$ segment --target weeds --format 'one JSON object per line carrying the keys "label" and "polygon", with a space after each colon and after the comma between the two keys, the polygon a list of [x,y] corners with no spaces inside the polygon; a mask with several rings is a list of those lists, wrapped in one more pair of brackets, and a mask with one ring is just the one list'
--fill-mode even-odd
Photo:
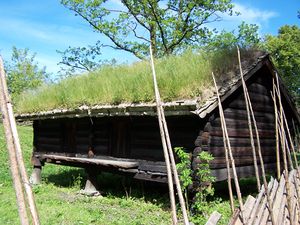
{"label": "weeds", "polygon": [[[213,159],[212,155],[207,152],[203,151],[198,154],[197,158],[201,161],[194,172],[191,167],[192,162],[189,153],[185,152],[183,148],[177,147],[175,151],[179,159],[179,163],[177,164],[177,168],[179,172],[179,177],[182,185],[182,189],[184,193],[186,198],[186,202],[191,202],[189,207],[186,207],[189,209],[191,221],[197,224],[201,224],[205,222],[210,213],[210,209],[213,207],[214,208],[221,203],[221,199],[216,199],[213,201],[208,201],[208,197],[212,197],[214,194],[214,189],[212,184],[215,180],[210,171],[209,164]],[[188,198],[188,190],[190,190],[194,193],[192,199]]]}

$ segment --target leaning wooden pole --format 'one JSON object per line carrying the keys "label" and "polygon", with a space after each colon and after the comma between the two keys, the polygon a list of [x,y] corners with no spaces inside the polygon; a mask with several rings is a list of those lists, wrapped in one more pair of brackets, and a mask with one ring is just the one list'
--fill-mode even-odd
{"label": "leaning wooden pole", "polygon": [[247,88],[244,80],[243,77],[240,59],[240,52],[238,46],[237,48],[238,56],[240,73],[242,84],[245,101],[246,109],[247,113],[248,129],[249,127],[250,140],[252,152],[254,168],[255,169],[255,173],[257,184],[257,189],[259,193],[261,186],[259,174],[257,161],[255,144],[252,126],[249,103],[247,97]]}
{"label": "leaning wooden pole", "polygon": [[[268,204],[268,208],[272,224],[276,225],[275,224],[275,222],[273,210],[273,205],[271,201],[269,189],[268,191],[268,185],[265,172],[264,163],[262,155],[260,140],[260,136],[258,130],[256,121],[252,105],[247,87],[243,76],[243,72],[242,70],[240,52],[238,46],[237,48],[239,65],[240,73],[244,91],[245,97],[246,105],[248,105],[248,109],[250,110],[250,116],[251,114],[250,122],[251,124],[251,117],[252,119],[254,128],[257,142],[257,147],[259,159],[261,167],[263,182],[267,199]],[[252,137],[253,139],[253,134]]]}
{"label": "leaning wooden pole", "polygon": [[235,185],[236,190],[239,204],[241,212],[242,217],[242,221],[244,221],[243,215],[244,211],[244,209],[241,192],[240,189],[238,178],[236,170],[235,163],[232,152],[231,146],[227,129],[226,122],[224,115],[222,104],[221,102],[219,93],[215,78],[213,72],[212,75],[213,80],[217,95],[219,110],[220,117],[221,121],[221,127],[225,134],[225,138],[228,149],[229,157],[230,157],[233,174]]}
{"label": "leaning wooden pole", "polygon": [[228,189],[229,193],[230,201],[231,212],[234,213],[234,201],[232,188],[231,179],[231,170],[230,165],[228,152],[228,148],[226,142],[226,136],[224,131],[222,128],[223,139],[223,143],[225,151],[225,156],[227,172],[227,181]]}
{"label": "leaning wooden pole", "polygon": [[[279,129],[277,121],[278,121],[278,110],[277,103],[275,99],[273,99],[274,104],[275,120],[275,128],[276,146],[276,159],[277,175],[277,179],[280,180],[281,174],[280,156],[279,138]],[[273,91],[275,97],[275,82],[273,77]]]}
{"label": "leaning wooden pole", "polygon": [[177,170],[174,156],[172,146],[170,140],[168,129],[164,113],[163,107],[161,107],[161,111],[163,123],[166,139],[169,154],[172,170],[176,186],[178,197],[185,225],[187,225],[189,224],[188,215],[187,213],[185,201],[183,196],[180,182],[179,177]]}
{"label": "leaning wooden pole", "polygon": [[[282,111],[283,119],[285,121],[278,121],[280,122],[284,122],[284,125],[287,131],[286,133],[285,130],[285,129],[281,131],[283,136],[286,141],[287,150],[289,162],[291,169],[293,170],[294,168],[292,160],[291,155],[293,155],[294,162],[296,167],[296,179],[294,175],[294,181],[296,185],[296,190],[298,198],[298,204],[300,200],[300,189],[299,191],[300,186],[298,180],[300,177],[299,167],[294,145],[289,128],[289,127],[284,110],[282,104],[282,102],[279,102],[279,106]],[[276,88],[275,83],[273,83],[274,87],[274,91],[273,101],[275,101],[275,93],[278,97],[279,93],[279,89],[278,91],[279,86],[277,87]],[[290,147],[291,145],[292,153],[290,151],[289,145]],[[300,215],[300,211],[298,211],[299,217]],[[286,134],[287,132],[287,136]],[[287,138],[288,136],[288,140]]]}
{"label": "leaning wooden pole", "polygon": [[40,225],[39,218],[35,202],[34,197],[29,181],[25,166],[22,152],[16,124],[14,116],[11,102],[10,97],[8,91],[5,75],[5,73],[3,77],[1,75],[0,80],[2,88],[2,92],[5,100],[6,106],[8,113],[8,117],[10,122],[10,126],[14,143],[18,165],[21,177],[25,191],[29,208],[30,213],[32,218],[32,221],[34,225]]}
{"label": "leaning wooden pole", "polygon": [[164,129],[162,121],[162,117],[160,108],[162,107],[161,105],[160,96],[157,83],[156,76],[153,59],[152,54],[152,47],[150,46],[151,65],[154,87],[156,102],[158,118],[159,125],[161,138],[166,165],[168,181],[169,193],[171,207],[173,224],[177,224],[177,219],[176,208],[174,191],[172,174],[171,169],[170,160],[166,142]]}
{"label": "leaning wooden pole", "polygon": [[[286,144],[283,135],[281,137],[281,146],[283,155],[284,169],[285,173],[284,173],[286,189],[287,191],[287,206],[290,217],[291,218],[293,218],[293,214],[291,202],[291,190],[289,180],[289,172],[288,168],[287,161]],[[280,106],[279,108],[279,114],[280,112],[279,121],[280,121],[279,126],[279,130],[283,131],[284,129],[283,114],[283,110]],[[275,73],[276,79],[276,86],[278,102],[282,103],[281,102],[281,96],[279,84],[279,81],[277,73]],[[291,221],[291,224],[294,224],[294,221]]]}
{"label": "leaning wooden pole", "polygon": [[[12,133],[10,127],[9,115],[6,106],[5,96],[3,94],[3,86],[1,81],[0,87],[1,91],[0,92],[0,103],[3,121],[4,130],[6,138],[7,147],[9,156],[9,163],[14,187],[17,200],[18,211],[19,213],[20,221],[22,225],[27,225],[30,223],[29,222],[26,209],[26,202],[23,191],[22,183],[18,166],[18,163],[16,153],[14,147],[14,142]],[[0,56],[0,77],[4,77],[5,76],[2,58]]]}

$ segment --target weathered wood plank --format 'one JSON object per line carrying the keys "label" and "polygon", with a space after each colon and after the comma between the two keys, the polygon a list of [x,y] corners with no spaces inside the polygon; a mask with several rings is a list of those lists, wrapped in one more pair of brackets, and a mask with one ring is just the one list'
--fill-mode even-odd
{"label": "weathered wood plank", "polygon": [[123,169],[135,168],[139,166],[139,162],[135,161],[121,161],[116,158],[114,160],[110,159],[103,159],[89,158],[69,157],[64,156],[52,155],[44,154],[42,157],[42,158],[69,162],[75,162],[87,164],[99,165],[104,166],[110,167],[125,168]]}
{"label": "weathered wood plank", "polygon": [[222,215],[216,211],[214,211],[210,216],[208,220],[205,225],[216,225],[221,218]]}

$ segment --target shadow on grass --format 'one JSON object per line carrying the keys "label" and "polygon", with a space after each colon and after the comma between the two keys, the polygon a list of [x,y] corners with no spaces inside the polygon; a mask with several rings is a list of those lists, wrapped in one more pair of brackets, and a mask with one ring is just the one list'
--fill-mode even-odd
{"label": "shadow on grass", "polygon": [[[104,196],[110,196],[122,198],[126,197],[129,198],[142,198],[146,201],[161,205],[165,208],[168,208],[169,206],[168,186],[165,184],[133,179],[132,177],[123,175],[109,173],[105,172],[101,172],[97,177],[97,179],[100,189],[101,194]],[[48,172],[42,176],[46,183],[51,183],[59,187],[64,187],[68,188],[75,187],[79,189],[83,189],[85,185],[86,179],[86,174],[84,169],[80,168],[73,168],[71,167],[64,170]]]}

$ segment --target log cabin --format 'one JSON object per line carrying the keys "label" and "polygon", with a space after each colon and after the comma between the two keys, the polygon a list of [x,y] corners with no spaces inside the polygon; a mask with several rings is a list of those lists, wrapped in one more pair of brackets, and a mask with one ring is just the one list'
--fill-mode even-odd
{"label": "log cabin", "polygon": [[[88,176],[86,189],[92,190],[96,188],[95,177],[99,171],[106,171],[126,174],[138,179],[162,182],[166,182],[166,170],[160,136],[155,103],[124,103],[111,105],[83,106],[73,109],[57,109],[35,113],[21,113],[15,117],[20,121],[33,121],[33,133],[34,131],[32,162],[34,168],[32,176],[34,184],[40,182],[42,166],[46,163],[51,163],[85,168]],[[212,93],[211,95],[200,100],[196,98],[164,102],[163,105],[173,147],[183,147],[191,156],[193,170],[197,167],[199,161],[197,156],[200,151],[207,151],[212,154],[214,158],[210,165],[212,172],[217,181],[225,180],[227,176],[224,147],[216,94]],[[244,76],[254,111],[260,136],[263,158],[267,172],[272,172],[276,168],[275,139],[274,105],[271,95],[276,70],[268,54],[258,56],[250,65],[244,66]],[[223,81],[219,87],[220,94],[239,178],[254,175],[253,159],[249,134],[246,109],[240,76],[237,72],[230,80]],[[279,78],[283,106],[290,125],[299,123],[299,116],[292,99],[282,81]]]}

